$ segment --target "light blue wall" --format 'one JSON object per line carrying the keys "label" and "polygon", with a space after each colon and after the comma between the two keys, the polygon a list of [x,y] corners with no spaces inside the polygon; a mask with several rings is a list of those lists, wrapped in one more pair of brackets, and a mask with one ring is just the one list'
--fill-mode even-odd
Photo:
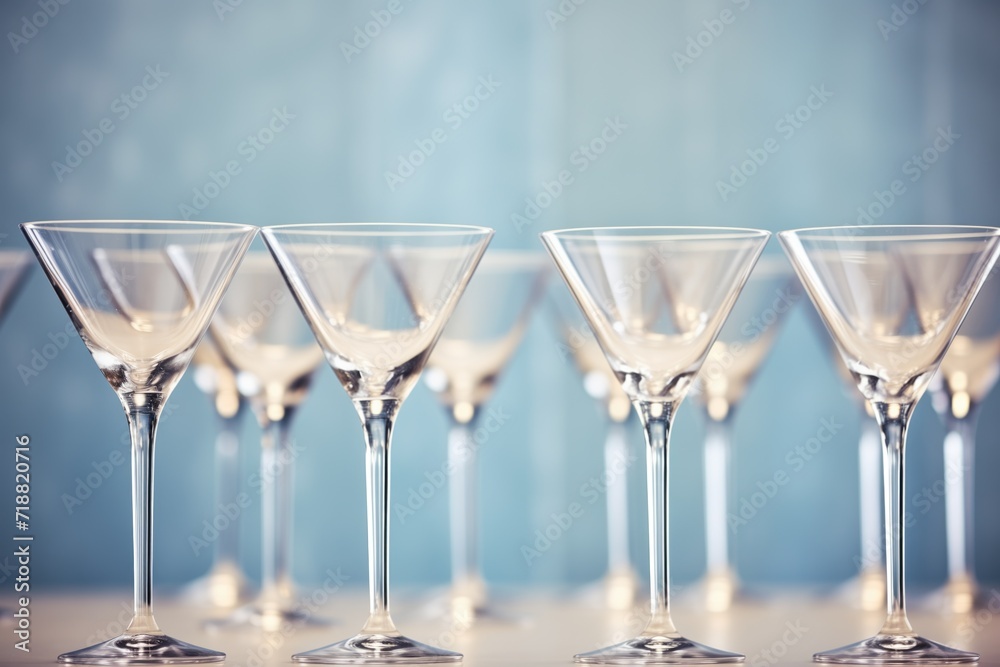
{"label": "light blue wall", "polygon": [[[5,84],[0,143],[1,245],[24,247],[16,223],[51,218],[173,218],[228,160],[238,160],[242,171],[196,217],[264,225],[315,220],[390,220],[468,222],[496,227],[495,247],[538,247],[536,232],[571,225],[727,223],[771,229],[848,223],[901,173],[905,161],[931,144],[937,128],[951,125],[961,138],[885,212],[882,221],[996,223],[1000,144],[996,2],[896,1],[917,11],[885,37],[879,23],[892,20],[894,2],[770,0],[692,2],[529,0],[399,0],[402,11],[349,63],[340,46],[389,2],[246,1],[220,16],[214,6],[237,0],[66,4],[25,43],[0,45],[0,73]],[[124,443],[122,410],[77,337],[61,338],[68,317],[37,270],[0,330],[0,438],[28,432],[34,440],[32,518],[38,533],[35,580],[51,585],[126,584],[130,581],[129,474],[122,465],[70,516],[61,497]],[[792,480],[736,537],[740,574],[751,584],[833,582],[852,576],[857,552],[856,414],[800,307],[738,416],[737,499],[783,468]],[[558,352],[548,318],[540,313],[492,403],[510,417],[482,450],[485,573],[494,582],[576,583],[596,578],[604,568],[603,504],[597,503],[531,567],[519,551],[579,494],[579,486],[600,471],[600,418]],[[300,581],[322,580],[324,569],[340,567],[360,584],[366,577],[362,448],[357,417],[325,367],[295,429],[303,446],[296,489],[295,570]],[[209,553],[194,554],[187,541],[212,514],[212,411],[188,377],[171,398],[157,450],[156,581],[176,585],[207,570]],[[672,448],[672,568],[680,584],[699,576],[704,555],[700,479],[701,417],[691,403],[681,410]],[[399,504],[444,461],[445,417],[421,386],[403,407],[394,445],[393,497]],[[400,584],[440,583],[447,579],[446,492],[392,527],[393,577]],[[987,401],[977,466],[977,558],[984,579],[1000,580],[1000,531],[991,517],[1000,489],[989,482],[1000,465],[995,395]],[[942,478],[941,426],[926,400],[917,411],[909,449],[909,499]],[[930,586],[944,577],[943,502],[934,502],[909,533],[911,579]],[[448,137],[405,182],[390,190],[384,174],[437,127]],[[716,183],[771,137],[780,148],[725,202]],[[799,471],[792,471],[785,454],[814,435],[824,417],[844,423],[834,440]],[[115,127],[73,172],[57,177],[51,165],[107,117]],[[565,168],[574,179],[532,224],[518,230],[511,219]],[[252,162],[239,146],[266,124],[277,107],[295,118]],[[573,151],[600,133],[608,118],[627,127],[583,173]],[[640,567],[646,567],[642,464],[633,467],[633,541]],[[169,73],[125,119],[115,99],[142,81],[147,65]],[[791,137],[775,123],[804,103],[815,86],[833,94]],[[446,111],[475,90],[482,76],[500,84],[458,128]],[[675,59],[724,9],[732,20],[692,61],[679,68]],[[0,7],[2,33],[18,31],[40,4],[20,0]],[[256,503],[244,515],[245,566],[255,574],[258,562]],[[61,349],[37,376],[23,380],[17,369],[54,340]],[[253,473],[257,427],[248,421],[244,434],[246,475]],[[565,21],[552,22],[559,5],[577,7]],[[0,498],[12,498],[12,482],[0,480]],[[10,457],[4,456],[0,472],[9,481]]]}

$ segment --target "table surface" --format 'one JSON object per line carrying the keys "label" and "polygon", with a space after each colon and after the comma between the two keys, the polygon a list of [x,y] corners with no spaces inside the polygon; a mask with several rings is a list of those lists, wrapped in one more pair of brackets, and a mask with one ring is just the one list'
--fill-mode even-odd
{"label": "table surface", "polygon": [[[393,616],[401,631],[415,639],[463,652],[465,667],[484,665],[571,665],[574,653],[590,650],[639,633],[647,613],[643,604],[629,611],[607,612],[587,597],[533,591],[517,596],[507,595],[500,598],[497,607],[520,622],[476,626],[464,632],[428,614],[427,598],[399,594],[393,601]],[[682,633],[698,642],[746,654],[746,664],[755,667],[778,664],[808,665],[814,652],[841,646],[876,633],[884,614],[856,610],[840,599],[785,592],[742,602],[727,613],[708,613],[683,600],[674,605],[674,620]],[[340,591],[315,613],[336,621],[327,627],[302,627],[270,637],[255,631],[207,631],[201,623],[214,612],[162,594],[155,602],[155,614],[161,628],[176,638],[226,652],[228,665],[259,667],[291,664],[292,653],[316,648],[350,636],[362,626],[367,608],[367,595],[361,590]],[[31,631],[30,654],[15,649],[13,627],[8,619],[1,624],[0,664],[54,664],[58,654],[113,636],[128,622],[131,596],[127,591],[93,593],[41,594],[32,596],[30,604]],[[994,621],[995,613],[986,608],[971,616],[951,616],[917,610],[909,614],[915,628],[924,636],[982,654],[981,666],[1000,665],[1000,620]]]}

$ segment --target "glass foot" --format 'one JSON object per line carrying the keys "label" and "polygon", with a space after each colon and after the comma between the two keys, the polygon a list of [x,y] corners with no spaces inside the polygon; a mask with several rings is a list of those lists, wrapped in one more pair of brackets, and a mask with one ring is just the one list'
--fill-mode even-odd
{"label": "glass foot", "polygon": [[929,595],[923,606],[934,611],[955,614],[966,614],[987,607],[991,599],[980,588],[975,580],[970,577],[956,577],[949,580],[947,584]]}
{"label": "glass foot", "polygon": [[575,656],[574,660],[579,663],[592,664],[668,664],[681,663],[694,664],[739,663],[744,661],[745,656],[705,646],[679,636],[642,636],[605,648]]}
{"label": "glass foot", "polygon": [[107,664],[173,664],[223,662],[226,657],[224,653],[195,646],[172,638],[162,634],[125,635],[82,649],[60,655],[57,660],[64,663],[109,665]]}
{"label": "glass foot", "polygon": [[451,605],[448,615],[454,626],[460,629],[468,628],[474,625],[484,625],[511,626],[522,625],[526,623],[526,619],[500,610],[488,603],[470,604],[465,601],[456,601]]}
{"label": "glass foot", "polygon": [[834,650],[815,654],[813,658],[815,662],[853,664],[960,664],[977,662],[979,658],[977,654],[948,647],[915,635],[885,635],[881,634],[866,640]]}
{"label": "glass foot", "polygon": [[212,630],[251,629],[267,632],[278,632],[290,626],[321,626],[328,625],[330,621],[296,609],[275,608],[252,604],[243,606],[224,618],[206,620],[205,626]]}
{"label": "glass foot", "polygon": [[222,565],[214,568],[203,576],[187,584],[180,592],[180,597],[187,602],[211,606],[221,609],[231,609],[247,599],[247,583],[238,567]]}
{"label": "glass foot", "polygon": [[884,609],[886,604],[886,577],[885,570],[881,568],[870,568],[844,583],[835,591],[835,597],[845,601],[853,607],[868,611],[880,611]]}
{"label": "glass foot", "polygon": [[460,662],[463,656],[459,653],[426,645],[401,635],[371,634],[359,634],[349,639],[315,650],[293,655],[291,660],[301,663],[328,664],[355,664],[368,662],[378,664],[393,664],[397,663],[426,664]]}
{"label": "glass foot", "polygon": [[704,577],[685,592],[684,597],[691,600],[709,612],[725,612],[732,608],[736,603],[744,598],[739,581],[734,572],[729,569],[707,573]]}

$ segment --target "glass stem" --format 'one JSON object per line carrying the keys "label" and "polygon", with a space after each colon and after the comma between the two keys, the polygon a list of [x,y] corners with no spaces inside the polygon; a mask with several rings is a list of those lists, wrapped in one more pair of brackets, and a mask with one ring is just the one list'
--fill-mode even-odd
{"label": "glass stem", "polygon": [[628,493],[627,471],[629,466],[626,422],[612,419],[608,422],[604,453],[605,476],[607,480],[606,503],[608,534],[608,571],[614,574],[627,573],[632,569],[629,552]]}
{"label": "glass stem", "polygon": [[448,456],[451,473],[449,481],[452,582],[455,595],[465,598],[474,604],[478,602],[480,576],[479,575],[476,477],[477,473],[477,450],[473,437],[475,415],[468,423],[453,423],[448,435]]}
{"label": "glass stem", "polygon": [[732,432],[731,411],[721,422],[710,418],[706,426],[706,437],[704,447],[704,469],[705,521],[707,570],[709,574],[724,574],[730,571],[730,562],[728,536],[728,522],[731,446]]}
{"label": "glass stem", "polygon": [[962,419],[951,417],[948,421],[948,431],[944,443],[944,467],[947,553],[949,577],[953,581],[966,579],[970,580],[974,578],[973,522],[973,466],[976,413],[972,407],[967,415]]}
{"label": "glass stem", "polygon": [[261,540],[262,575],[261,588],[261,597],[264,603],[275,609],[283,609],[288,603],[290,595],[291,533],[292,511],[291,495],[293,486],[293,454],[289,435],[294,408],[285,406],[282,420],[262,420],[263,428],[261,458]]}
{"label": "glass stem", "polygon": [[[216,487],[216,500],[218,508],[234,501],[239,493],[239,448],[240,422],[243,412],[244,401],[241,397],[236,413],[231,416],[218,415],[218,430],[215,445]],[[218,571],[238,568],[239,540],[237,522],[233,521],[228,529],[220,534],[215,547],[213,569]]]}
{"label": "glass stem", "polygon": [[649,531],[650,603],[651,617],[642,635],[649,637],[660,636],[678,636],[670,615],[669,596],[669,542],[668,519],[669,515],[668,488],[669,464],[668,460],[669,438],[674,405],[669,403],[635,401],[635,405],[644,429],[647,448],[647,491]]}
{"label": "glass stem", "polygon": [[904,534],[905,514],[904,451],[907,426],[912,405],[903,405],[879,403],[873,405],[881,432],[883,448],[885,544],[887,588],[887,619],[879,634],[888,635],[909,635],[914,633],[906,615],[904,587]]}
{"label": "glass stem", "polygon": [[133,549],[134,596],[133,617],[125,634],[161,634],[152,613],[152,535],[154,454],[155,432],[160,411],[164,398],[159,395],[144,394],[122,397],[127,412],[132,445],[131,455],[132,475]]}
{"label": "glass stem", "polygon": [[390,448],[392,425],[400,403],[394,399],[367,399],[354,401],[362,419],[366,444],[366,473],[369,567],[370,615],[362,630],[363,634],[398,635],[390,616],[389,609],[388,569],[389,527],[388,519],[390,484]]}
{"label": "glass stem", "polygon": [[865,413],[859,443],[860,529],[861,537],[861,572],[881,570],[882,550],[882,517],[879,510],[880,470],[880,434],[876,423]]}

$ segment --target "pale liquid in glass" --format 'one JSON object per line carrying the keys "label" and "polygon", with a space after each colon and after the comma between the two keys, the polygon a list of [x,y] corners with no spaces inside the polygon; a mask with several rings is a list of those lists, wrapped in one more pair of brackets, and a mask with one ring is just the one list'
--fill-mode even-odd
{"label": "pale liquid in glass", "polygon": [[176,381],[193,354],[192,348],[204,328],[203,317],[189,317],[186,312],[151,313],[147,311],[131,310],[127,318],[123,313],[74,307],[71,311],[81,336],[91,350],[94,359],[115,391],[165,391]]}
{"label": "pale liquid in glass", "polygon": [[723,419],[735,405],[739,403],[745,395],[756,372],[767,356],[775,336],[771,334],[764,334],[752,342],[743,342],[727,343],[720,341],[715,342],[700,373],[701,390],[698,397],[707,407],[710,417],[717,420]]}
{"label": "pale liquid in glass", "polygon": [[501,371],[516,348],[518,336],[509,336],[499,340],[483,342],[441,338],[435,346],[426,370],[426,381],[444,405],[451,407],[461,404],[477,406],[485,402],[492,392]]}
{"label": "pale liquid in glass", "polygon": [[1000,374],[1000,337],[981,339],[958,335],[954,340],[939,369],[939,373],[949,395],[965,394],[972,403],[979,403],[995,384]]}

